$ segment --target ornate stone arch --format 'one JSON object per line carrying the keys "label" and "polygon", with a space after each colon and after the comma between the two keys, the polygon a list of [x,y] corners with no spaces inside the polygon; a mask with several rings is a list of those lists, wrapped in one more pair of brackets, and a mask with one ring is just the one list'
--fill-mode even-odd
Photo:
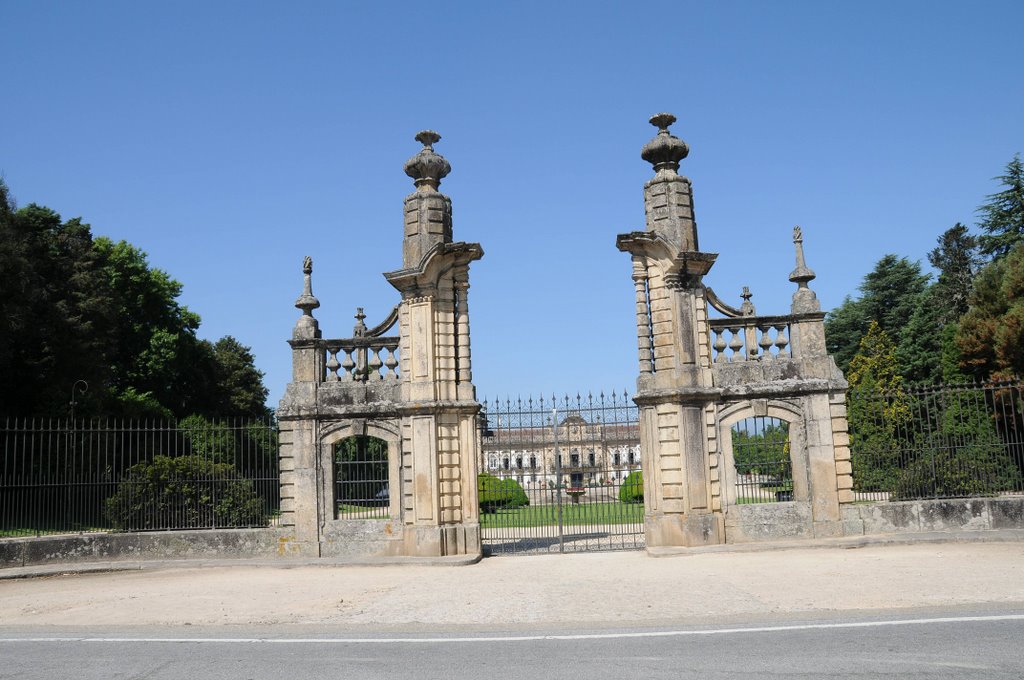
{"label": "ornate stone arch", "polygon": [[[369,436],[382,440],[387,443],[388,454],[389,516],[393,519],[401,519],[401,495],[399,491],[402,487],[401,470],[401,443],[400,426],[398,420],[352,418],[328,422],[320,431],[318,446],[321,475],[320,485],[322,499],[334,498],[335,472],[333,450],[336,443],[353,436]],[[321,510],[322,523],[333,520],[333,512],[326,507]]]}
{"label": "ornate stone arch", "polygon": [[782,400],[754,399],[731,403],[718,410],[717,427],[717,434],[720,445],[720,467],[722,471],[722,511],[727,514],[730,508],[736,504],[735,493],[736,483],[731,431],[735,424],[748,418],[759,417],[774,418],[788,423],[790,454],[793,473],[793,500],[800,502],[810,501],[804,414],[798,405]]}

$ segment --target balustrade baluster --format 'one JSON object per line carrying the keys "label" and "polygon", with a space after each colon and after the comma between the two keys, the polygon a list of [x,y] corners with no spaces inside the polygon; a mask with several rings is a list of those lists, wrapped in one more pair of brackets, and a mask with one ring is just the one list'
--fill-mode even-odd
{"label": "balustrade baluster", "polygon": [[353,370],[356,366],[351,354],[352,350],[343,348],[344,355],[344,359],[342,360],[341,367],[344,371],[341,377],[341,381],[351,381],[354,379],[353,374]]}
{"label": "balustrade baluster", "polygon": [[389,379],[398,379],[398,367],[399,363],[395,354],[397,350],[397,347],[386,347],[388,353],[384,361],[384,365],[387,372],[385,377]]}
{"label": "balustrade baluster", "polygon": [[726,353],[727,344],[725,339],[723,330],[716,329],[712,329],[715,336],[714,344],[713,346],[716,353],[715,362],[718,363],[728,363],[728,357]]}
{"label": "balustrade baluster", "polygon": [[760,334],[759,346],[760,346],[763,356],[768,359],[772,358],[771,349],[774,343],[771,334],[772,326],[768,325],[769,326],[758,326],[758,330]]}
{"label": "balustrade baluster", "polygon": [[728,329],[731,335],[731,339],[729,343],[729,349],[733,352],[728,360],[732,362],[739,361],[744,361],[746,358],[743,352],[744,346],[744,340],[742,336],[743,327],[729,327]]}
{"label": "balustrade baluster", "polygon": [[791,356],[790,352],[787,349],[789,342],[787,335],[788,327],[787,325],[779,325],[775,327],[777,331],[777,337],[775,341],[775,345],[778,350],[778,356]]}
{"label": "balustrade baluster", "polygon": [[378,352],[384,347],[381,346],[370,346],[368,352],[368,380],[373,381],[378,381],[383,380],[379,370],[382,367],[383,363],[379,356]]}
{"label": "balustrade baluster", "polygon": [[329,357],[326,363],[327,372],[326,381],[329,382],[334,382],[339,381],[338,370],[341,364],[338,362],[337,355],[338,349],[328,348]]}

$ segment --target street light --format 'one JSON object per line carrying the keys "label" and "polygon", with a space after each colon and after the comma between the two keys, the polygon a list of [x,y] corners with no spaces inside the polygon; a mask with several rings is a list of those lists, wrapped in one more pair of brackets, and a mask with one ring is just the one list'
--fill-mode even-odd
{"label": "street light", "polygon": [[72,427],[75,420],[75,408],[77,403],[76,398],[76,391],[83,395],[87,392],[89,385],[85,380],[79,379],[73,385],[71,392],[70,408]]}

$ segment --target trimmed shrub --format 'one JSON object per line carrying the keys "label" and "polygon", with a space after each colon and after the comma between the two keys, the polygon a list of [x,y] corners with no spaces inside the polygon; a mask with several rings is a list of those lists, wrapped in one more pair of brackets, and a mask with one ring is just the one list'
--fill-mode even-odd
{"label": "trimmed shrub", "polygon": [[628,475],[622,484],[619,490],[619,500],[624,503],[643,503],[644,499],[643,477],[642,470],[636,470]]}
{"label": "trimmed shrub", "polygon": [[481,473],[478,477],[478,494],[481,511],[490,512],[500,508],[514,508],[529,505],[529,499],[522,487],[516,480],[509,478],[502,479],[487,473]]}
{"label": "trimmed shrub", "polygon": [[162,529],[216,528],[266,526],[268,519],[263,500],[256,493],[251,482],[241,478],[233,465],[213,462],[198,456],[156,456],[151,462],[145,461],[132,466],[122,476],[116,492],[105,501],[105,513],[115,529],[126,531]]}

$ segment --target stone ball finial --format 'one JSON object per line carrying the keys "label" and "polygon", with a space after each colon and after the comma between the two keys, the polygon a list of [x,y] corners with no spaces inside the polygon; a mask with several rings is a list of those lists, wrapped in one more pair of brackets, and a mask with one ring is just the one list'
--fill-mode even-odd
{"label": "stone ball finial", "polygon": [[417,188],[427,191],[432,190],[437,190],[442,179],[450,173],[451,167],[447,160],[433,150],[433,145],[441,140],[441,135],[432,130],[425,130],[418,133],[414,138],[422,144],[424,148],[405,163],[404,170],[407,175],[413,178]]}
{"label": "stone ball finial", "polygon": [[670,133],[669,128],[678,119],[672,114],[663,112],[650,117],[649,122],[660,130],[658,134],[642,147],[641,157],[652,164],[656,172],[668,171],[674,173],[678,170],[679,162],[688,155],[689,149],[687,143]]}

